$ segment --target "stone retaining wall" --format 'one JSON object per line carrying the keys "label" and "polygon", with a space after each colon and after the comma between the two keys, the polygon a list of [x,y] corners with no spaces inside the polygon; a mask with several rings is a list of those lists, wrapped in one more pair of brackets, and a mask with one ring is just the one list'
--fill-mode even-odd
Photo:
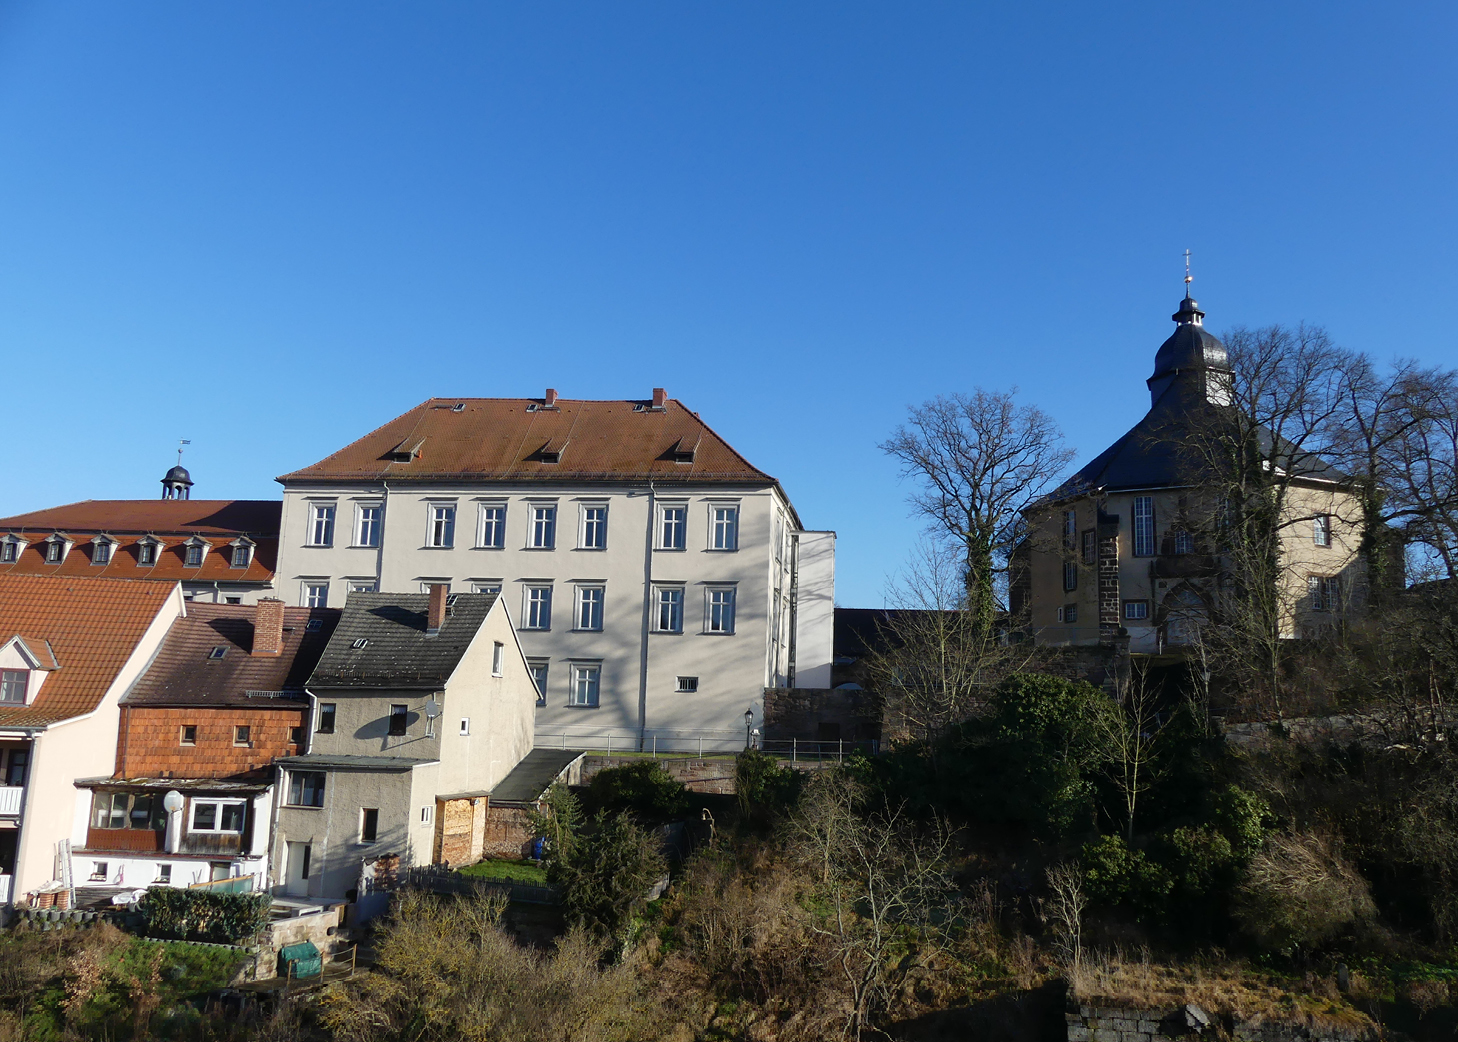
{"label": "stone retaining wall", "polygon": [[[685,759],[661,758],[656,761],[674,778],[684,783],[693,792],[723,794],[734,794],[735,760],[727,757],[722,759]],[[639,758],[627,757],[613,757],[589,754],[583,759],[581,784],[586,785],[596,773],[605,769],[623,766]]]}
{"label": "stone retaining wall", "polygon": [[1068,1042],[1173,1042],[1190,1039],[1228,1037],[1241,1042],[1376,1042],[1379,1036],[1375,1028],[1360,1029],[1316,1028],[1268,1021],[1261,1018],[1244,1021],[1209,1015],[1193,1006],[1148,1010],[1080,1005],[1069,1007],[1065,1016]]}

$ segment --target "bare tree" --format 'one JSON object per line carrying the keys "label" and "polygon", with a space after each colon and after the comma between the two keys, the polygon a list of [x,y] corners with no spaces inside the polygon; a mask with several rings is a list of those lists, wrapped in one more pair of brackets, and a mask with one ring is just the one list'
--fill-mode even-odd
{"label": "bare tree", "polygon": [[1061,863],[1048,869],[1046,875],[1049,891],[1049,899],[1046,904],[1047,916],[1053,929],[1055,948],[1067,968],[1070,977],[1076,981],[1082,962],[1082,925],[1088,899],[1083,887],[1083,872],[1076,863]]}
{"label": "bare tree", "polygon": [[966,607],[976,625],[991,631],[997,608],[997,591],[1018,536],[1022,512],[1049,487],[1073,458],[1053,420],[1037,407],[1015,403],[1015,393],[976,389],[972,393],[939,396],[910,409],[908,419],[879,447],[901,463],[902,475],[917,478],[921,488],[911,496],[912,505],[934,531],[962,550]]}
{"label": "bare tree", "polygon": [[1108,758],[1105,770],[1124,803],[1125,841],[1132,845],[1139,799],[1158,782],[1160,771],[1158,748],[1161,726],[1156,710],[1156,693],[1146,681],[1144,670],[1134,666],[1117,683],[1118,703],[1110,705],[1093,719]]}

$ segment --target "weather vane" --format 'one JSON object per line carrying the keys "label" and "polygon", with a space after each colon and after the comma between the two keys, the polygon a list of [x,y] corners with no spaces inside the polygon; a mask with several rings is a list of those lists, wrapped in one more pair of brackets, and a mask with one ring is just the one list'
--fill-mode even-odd
{"label": "weather vane", "polygon": [[178,458],[178,465],[180,468],[183,452],[183,447],[191,444],[190,439],[179,439]]}
{"label": "weather vane", "polygon": [[1185,274],[1184,281],[1187,287],[1192,283],[1192,276],[1190,272],[1190,261],[1191,251],[1187,248],[1184,252],[1185,270]]}

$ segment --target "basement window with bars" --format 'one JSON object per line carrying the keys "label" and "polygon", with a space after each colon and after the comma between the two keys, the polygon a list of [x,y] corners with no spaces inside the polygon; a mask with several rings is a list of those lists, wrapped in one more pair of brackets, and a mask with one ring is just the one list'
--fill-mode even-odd
{"label": "basement window with bars", "polygon": [[682,693],[693,693],[698,691],[699,679],[697,676],[678,676],[676,679],[676,691]]}

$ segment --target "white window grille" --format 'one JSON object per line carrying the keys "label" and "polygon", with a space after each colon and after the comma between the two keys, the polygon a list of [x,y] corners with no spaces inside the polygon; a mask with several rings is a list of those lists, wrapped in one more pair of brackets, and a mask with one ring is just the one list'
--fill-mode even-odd
{"label": "white window grille", "polygon": [[1133,552],[1135,556],[1153,556],[1155,552],[1155,517],[1153,496],[1138,496],[1133,501]]}

